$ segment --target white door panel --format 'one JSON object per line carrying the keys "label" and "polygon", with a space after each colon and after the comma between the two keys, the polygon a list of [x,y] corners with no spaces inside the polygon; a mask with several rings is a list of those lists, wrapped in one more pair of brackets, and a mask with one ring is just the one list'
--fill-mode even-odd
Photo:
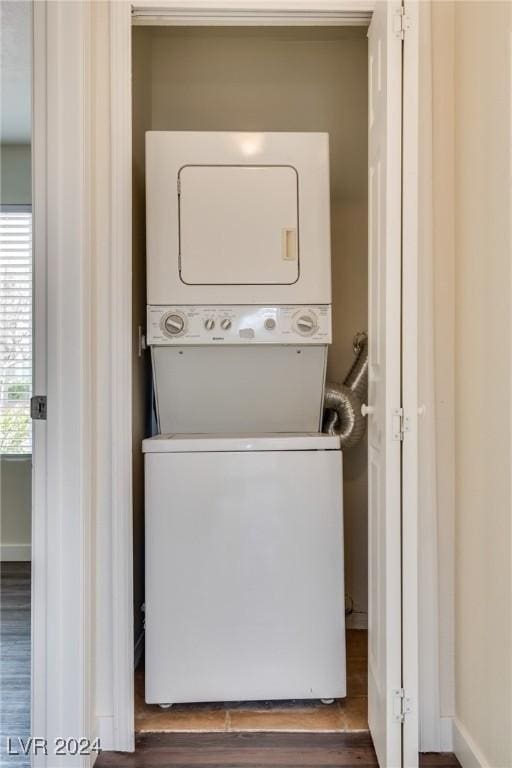
{"label": "white door panel", "polygon": [[293,284],[299,277],[297,238],[298,230],[298,173],[292,166],[220,166],[186,166],[180,170],[180,260],[182,281],[190,285],[210,285]]}
{"label": "white door panel", "polygon": [[369,514],[369,659],[368,666],[369,724],[381,768],[398,768],[402,765],[401,724],[394,711],[393,691],[401,688],[401,456],[401,443],[396,438],[394,410],[400,406],[401,335],[400,331],[401,273],[401,70],[402,62],[401,41],[393,31],[399,2],[377,3],[369,30],[369,371]]}

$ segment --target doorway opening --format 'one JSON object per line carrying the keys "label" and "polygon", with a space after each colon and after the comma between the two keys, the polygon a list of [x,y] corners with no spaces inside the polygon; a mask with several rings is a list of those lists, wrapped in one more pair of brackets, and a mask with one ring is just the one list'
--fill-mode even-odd
{"label": "doorway opening", "polygon": [[277,731],[334,732],[367,730],[367,625],[368,607],[367,452],[366,437],[343,455],[344,483],[343,487],[347,647],[347,697],[328,704],[312,701],[225,702],[175,705],[168,711],[144,702],[144,482],[141,446],[143,438],[153,434],[150,358],[138,343],[145,326],[146,302],[145,182],[145,131],[319,131],[329,133],[331,212],[333,319],[333,342],[328,351],[327,380],[342,383],[354,360],[354,336],[367,330],[368,305],[367,230],[368,47],[366,26],[298,27],[143,27],[133,28],[132,47],[133,95],[133,332],[134,336],[133,379],[134,610],[136,661],[135,732],[224,731]]}
{"label": "doorway opening", "polygon": [[0,64],[1,121],[0,128],[0,480],[0,589],[1,593],[0,644],[0,675],[2,682],[0,705],[3,738],[0,748],[0,764],[10,750],[17,754],[16,765],[29,766],[29,757],[20,757],[18,738],[26,739],[30,734],[31,668],[31,571],[32,485],[32,424],[31,420],[33,323],[32,314],[33,276],[32,238],[31,106],[32,102],[32,2],[7,2],[0,5],[0,25],[2,29],[2,52]]}

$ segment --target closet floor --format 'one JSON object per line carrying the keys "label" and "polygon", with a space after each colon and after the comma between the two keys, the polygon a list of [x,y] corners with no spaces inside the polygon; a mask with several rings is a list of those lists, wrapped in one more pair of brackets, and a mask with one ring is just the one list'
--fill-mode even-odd
{"label": "closet floor", "polygon": [[209,703],[176,705],[165,711],[157,705],[146,704],[144,700],[144,667],[142,661],[135,674],[135,733],[196,732],[305,732],[334,733],[367,730],[367,630],[349,630],[347,632],[347,697],[326,705],[317,700],[307,700]]}

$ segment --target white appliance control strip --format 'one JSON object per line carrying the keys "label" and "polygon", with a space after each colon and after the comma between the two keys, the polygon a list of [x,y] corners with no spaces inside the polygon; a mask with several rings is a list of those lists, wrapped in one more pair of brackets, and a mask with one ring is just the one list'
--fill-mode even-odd
{"label": "white appliance control strip", "polygon": [[331,305],[242,306],[223,305],[221,306],[147,306],[147,341],[149,345],[189,345],[230,344],[330,344],[332,335],[331,324]]}

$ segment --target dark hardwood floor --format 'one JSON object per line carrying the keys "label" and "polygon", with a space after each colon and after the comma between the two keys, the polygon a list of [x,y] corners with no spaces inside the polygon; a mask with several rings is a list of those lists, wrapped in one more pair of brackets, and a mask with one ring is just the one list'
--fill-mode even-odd
{"label": "dark hardwood floor", "polygon": [[[368,731],[339,733],[204,733],[198,734],[176,733],[148,733],[137,736],[135,754],[107,752],[102,753],[96,763],[96,768],[186,768],[191,766],[202,768],[377,768],[377,762]],[[30,732],[30,563],[1,563],[0,620],[0,674],[1,684],[0,707],[0,767],[29,768],[29,759],[5,755],[6,736],[26,738]],[[427,754],[420,757],[421,768],[461,768],[452,754]]]}
{"label": "dark hardwood floor", "polygon": [[[136,737],[136,752],[131,755],[116,753],[103,753],[95,764],[96,768],[187,768],[191,766],[199,768],[377,768],[378,765],[369,732],[328,734],[312,733],[277,733],[159,734],[146,734]],[[420,767],[425,768],[461,768],[452,754],[432,754],[420,755]]]}
{"label": "dark hardwood floor", "polygon": [[0,740],[0,766],[10,766],[20,768],[30,765],[29,758],[7,754],[7,737],[16,740],[18,736],[24,739],[30,735],[30,683],[31,665],[30,634],[31,564],[26,562],[1,562],[0,567]]}

